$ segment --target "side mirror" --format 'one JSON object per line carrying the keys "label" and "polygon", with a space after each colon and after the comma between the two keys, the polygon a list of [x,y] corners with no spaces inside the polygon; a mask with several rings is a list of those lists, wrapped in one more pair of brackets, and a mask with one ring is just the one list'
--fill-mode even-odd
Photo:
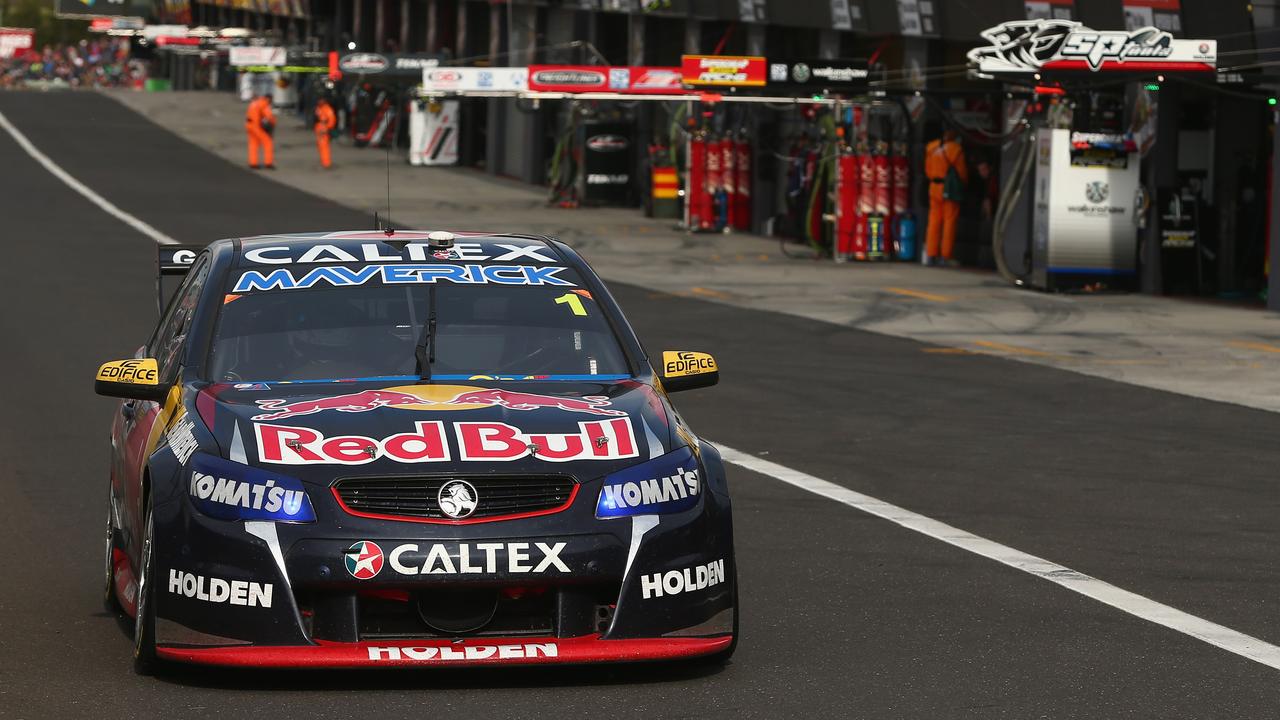
{"label": "side mirror", "polygon": [[662,385],[668,393],[713,386],[718,383],[719,377],[717,364],[713,356],[707,353],[686,351],[664,351],[663,356],[661,374]]}
{"label": "side mirror", "polygon": [[95,392],[100,395],[120,398],[159,401],[164,399],[168,389],[159,383],[158,364],[154,358],[143,358],[111,361],[103,364],[95,377]]}

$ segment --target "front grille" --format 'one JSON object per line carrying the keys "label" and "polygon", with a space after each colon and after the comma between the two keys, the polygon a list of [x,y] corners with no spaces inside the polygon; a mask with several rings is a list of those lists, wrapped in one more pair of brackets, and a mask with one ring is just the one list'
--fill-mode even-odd
{"label": "front grille", "polygon": [[506,476],[434,477],[412,476],[408,477],[350,478],[340,480],[333,488],[344,509],[354,514],[399,517],[410,519],[452,521],[440,508],[438,497],[442,485],[452,480],[465,480],[476,489],[476,509],[465,520],[492,518],[521,514],[557,511],[567,506],[575,493],[577,485],[571,478],[554,476]]}

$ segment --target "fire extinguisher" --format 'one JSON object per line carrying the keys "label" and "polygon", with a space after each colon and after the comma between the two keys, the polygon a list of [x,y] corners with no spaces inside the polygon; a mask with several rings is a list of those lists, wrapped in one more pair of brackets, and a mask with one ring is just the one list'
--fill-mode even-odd
{"label": "fire extinguisher", "polygon": [[837,262],[847,261],[855,256],[855,231],[858,189],[860,184],[859,159],[847,145],[842,144],[837,163],[836,186],[836,251],[834,257]]}
{"label": "fire extinguisher", "polygon": [[706,211],[699,229],[706,231],[719,229],[719,218],[723,200],[723,151],[720,140],[712,137],[707,137],[705,142],[706,146],[705,157],[704,193],[705,197],[704,204]]}
{"label": "fire extinguisher", "polygon": [[733,225],[736,229],[746,231],[751,229],[752,208],[751,203],[751,146],[747,139],[747,133],[746,129],[740,129],[734,143],[736,176],[734,185],[737,196],[734,203]]}
{"label": "fire extinguisher", "polygon": [[723,197],[718,228],[727,232],[731,229],[735,211],[736,201],[736,182],[737,178],[736,167],[736,152],[731,134],[726,133],[720,140],[720,147],[723,159],[722,166],[722,183]]}
{"label": "fire extinguisher", "polygon": [[854,235],[855,259],[866,260],[870,258],[873,251],[868,233],[867,219],[874,210],[875,178],[874,160],[869,153],[865,141],[858,144],[858,156],[857,196]]}
{"label": "fire extinguisher", "polygon": [[914,260],[916,254],[917,232],[917,224],[914,216],[909,213],[910,173],[906,141],[895,140],[892,145],[892,156],[890,161],[892,172],[892,190],[891,217],[889,225],[891,235],[893,239],[895,256],[900,260]]}
{"label": "fire extinguisher", "polygon": [[873,185],[870,211],[867,218],[868,253],[869,259],[880,260],[888,258],[886,248],[886,220],[890,214],[891,194],[891,174],[886,142],[877,139],[873,147],[871,160]]}
{"label": "fire extinguisher", "polygon": [[706,191],[707,142],[704,131],[694,131],[689,137],[686,158],[685,195],[685,225],[687,230],[694,231],[708,227],[710,223],[710,198]]}

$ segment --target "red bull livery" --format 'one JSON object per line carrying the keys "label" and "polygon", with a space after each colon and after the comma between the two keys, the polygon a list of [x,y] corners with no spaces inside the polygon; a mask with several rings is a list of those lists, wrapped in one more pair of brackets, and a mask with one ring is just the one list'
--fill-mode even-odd
{"label": "red bull livery", "polygon": [[738,591],[728,487],[718,450],[692,432],[669,400],[672,393],[716,384],[719,368],[709,355],[678,349],[650,361],[604,284],[574,251],[553,239],[530,236],[398,231],[317,233],[221,240],[204,247],[163,246],[160,271],[181,277],[148,344],[132,357],[103,364],[94,383],[98,393],[122,399],[112,427],[109,504],[102,583],[106,606],[132,619],[135,669],[150,674],[175,663],[263,667],[440,667],[728,659],[738,642]]}

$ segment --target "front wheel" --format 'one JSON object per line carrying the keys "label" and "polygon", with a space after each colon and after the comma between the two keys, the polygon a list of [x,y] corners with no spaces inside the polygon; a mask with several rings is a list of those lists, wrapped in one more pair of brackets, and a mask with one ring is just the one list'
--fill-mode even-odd
{"label": "front wheel", "polygon": [[134,637],[134,668],[136,673],[142,675],[151,675],[156,671],[158,662],[155,645],[154,570],[154,519],[151,501],[149,497],[146,501],[145,521],[141,555],[138,570],[138,585]]}

